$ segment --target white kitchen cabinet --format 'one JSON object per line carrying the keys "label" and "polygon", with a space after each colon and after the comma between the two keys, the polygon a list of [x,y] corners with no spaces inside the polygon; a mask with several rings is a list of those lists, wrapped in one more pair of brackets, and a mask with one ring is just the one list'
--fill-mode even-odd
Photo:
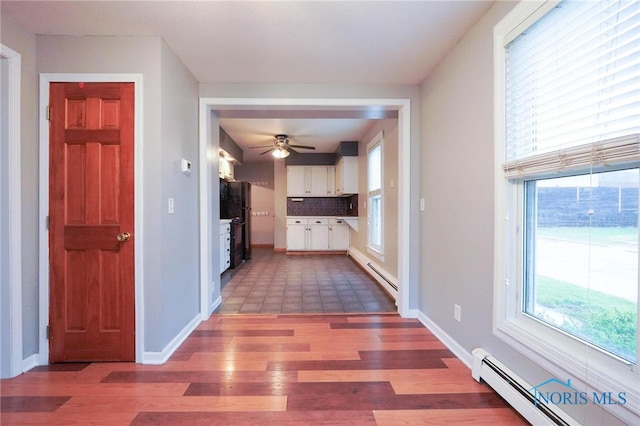
{"label": "white kitchen cabinet", "polygon": [[294,251],[301,251],[307,249],[307,241],[308,227],[306,219],[287,219],[287,232],[286,236],[287,246],[287,250]]}
{"label": "white kitchen cabinet", "polygon": [[234,167],[233,163],[222,157],[220,157],[219,160],[219,177],[223,179],[232,180],[234,179]]}
{"label": "white kitchen cabinet", "polygon": [[341,219],[321,217],[296,217],[287,219],[287,233],[286,238],[288,251],[348,251],[350,244],[350,233],[349,226]]}
{"label": "white kitchen cabinet", "polygon": [[335,167],[331,166],[287,166],[287,196],[292,197],[302,197],[306,196],[321,197],[331,196],[335,195]]}
{"label": "white kitchen cabinet", "polygon": [[309,231],[309,239],[308,244],[309,250],[329,250],[329,227],[327,219],[311,218],[308,225]]}
{"label": "white kitchen cabinet", "polygon": [[343,195],[358,194],[358,157],[352,156],[344,156],[346,157],[341,157],[335,167],[335,183],[336,187],[335,192],[336,195]]}
{"label": "white kitchen cabinet", "polygon": [[307,191],[307,171],[306,167],[296,166],[287,166],[287,196],[308,196]]}
{"label": "white kitchen cabinet", "polygon": [[349,249],[350,245],[350,227],[343,220],[339,219],[329,219],[329,250],[336,250],[345,251]]}
{"label": "white kitchen cabinet", "polygon": [[230,227],[230,223],[223,220],[220,224],[220,275],[230,267],[230,252],[231,246]]}

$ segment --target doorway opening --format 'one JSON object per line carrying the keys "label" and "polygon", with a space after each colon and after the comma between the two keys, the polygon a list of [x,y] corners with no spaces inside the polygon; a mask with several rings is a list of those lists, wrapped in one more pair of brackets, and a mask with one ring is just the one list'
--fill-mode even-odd
{"label": "doorway opening", "polygon": [[410,99],[293,99],[271,98],[200,98],[200,228],[202,237],[200,243],[201,297],[201,319],[206,320],[221,303],[221,287],[217,251],[214,245],[214,228],[219,222],[218,175],[219,121],[221,117],[248,117],[269,114],[291,114],[295,116],[318,114],[320,110],[325,115],[331,112],[358,112],[365,116],[376,111],[396,111],[398,119],[398,193],[399,197],[398,210],[398,277],[399,287],[397,303],[399,315],[406,317],[410,315],[409,296],[417,280],[409,280],[412,269],[410,257],[411,238],[410,225],[410,144]]}

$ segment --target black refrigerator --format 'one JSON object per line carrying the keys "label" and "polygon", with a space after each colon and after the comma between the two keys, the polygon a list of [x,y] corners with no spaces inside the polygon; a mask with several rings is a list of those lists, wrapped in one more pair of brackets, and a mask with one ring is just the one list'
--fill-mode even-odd
{"label": "black refrigerator", "polygon": [[221,197],[220,206],[220,218],[232,219],[231,228],[231,268],[235,268],[245,260],[251,259],[251,184],[248,182],[237,182],[228,182],[225,197]]}

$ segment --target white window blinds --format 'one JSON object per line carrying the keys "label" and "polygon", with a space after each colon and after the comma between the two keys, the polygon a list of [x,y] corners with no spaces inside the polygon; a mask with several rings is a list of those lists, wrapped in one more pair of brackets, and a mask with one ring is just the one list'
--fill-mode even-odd
{"label": "white window blinds", "polygon": [[567,167],[578,167],[598,162],[602,164],[635,161],[640,159],[638,148],[640,129],[640,2],[631,0],[606,0],[602,1],[563,1],[506,47],[506,155],[504,167],[508,175],[522,175]]}

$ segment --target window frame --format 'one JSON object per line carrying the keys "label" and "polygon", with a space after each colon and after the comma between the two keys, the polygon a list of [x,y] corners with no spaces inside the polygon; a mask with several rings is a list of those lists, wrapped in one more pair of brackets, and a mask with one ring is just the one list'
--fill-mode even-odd
{"label": "window frame", "polygon": [[[524,180],[537,180],[531,178],[506,177],[503,167],[505,156],[505,107],[506,93],[505,46],[557,5],[560,1],[541,2],[521,2],[494,27],[494,113],[495,169],[494,286],[494,301],[493,332],[495,336],[555,376],[564,379],[568,374],[577,388],[606,392],[626,392],[628,402],[624,405],[608,405],[604,407],[625,421],[636,421],[640,412],[640,369],[638,364],[633,364],[578,339],[524,313],[523,308],[524,244],[525,199]],[[577,173],[568,170],[567,175]]]}
{"label": "window frame", "polygon": [[[379,260],[384,261],[384,172],[384,136],[382,130],[366,145],[367,177],[367,251]],[[379,146],[380,150],[380,186],[379,190],[369,191],[369,179],[370,173],[369,152]],[[372,209],[371,208],[371,197],[379,197],[379,208],[380,214],[379,221],[380,243],[379,245],[373,243],[371,239],[372,235],[372,228],[373,224],[371,218]]]}

